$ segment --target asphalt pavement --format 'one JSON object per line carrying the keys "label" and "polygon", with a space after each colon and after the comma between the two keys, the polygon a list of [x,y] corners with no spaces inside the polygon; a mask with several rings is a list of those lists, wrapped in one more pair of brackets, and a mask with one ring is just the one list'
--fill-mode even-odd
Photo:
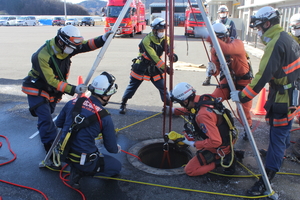
{"label": "asphalt pavement", "polygon": [[[29,114],[26,95],[21,92],[22,79],[26,76],[31,67],[30,57],[45,41],[55,35],[59,27],[45,26],[35,27],[0,27],[1,48],[0,53],[1,60],[0,65],[1,70],[0,87],[0,112],[1,136],[7,137],[12,150],[17,156],[16,160],[8,164],[0,166],[0,180],[6,181],[35,189],[44,193],[49,200],[75,200],[83,199],[80,193],[69,188],[62,183],[58,172],[43,168],[39,168],[39,164],[43,159],[45,155],[36,127],[37,119]],[[189,177],[183,173],[167,175],[159,175],[147,172],[133,166],[129,159],[130,155],[122,153],[113,155],[122,162],[122,170],[119,176],[112,179],[85,177],[81,183],[81,191],[87,200],[150,200],[154,199],[203,200],[228,200],[241,198],[246,200],[245,193],[255,182],[255,177],[226,177],[212,174],[196,177]],[[184,121],[181,117],[166,118],[167,127],[163,128],[164,118],[160,113],[164,104],[160,100],[158,90],[149,82],[144,82],[140,87],[133,98],[128,101],[128,111],[125,116],[118,113],[122,96],[129,82],[131,60],[137,56],[139,42],[150,30],[149,26],[144,33],[133,38],[127,37],[114,37],[106,53],[95,72],[93,78],[103,71],[107,71],[113,74],[119,87],[118,91],[112,98],[107,107],[112,116],[115,126],[118,130],[117,135],[118,142],[124,151],[128,151],[135,145],[146,140],[162,139],[163,131],[169,131],[169,120],[173,131],[182,132]],[[187,82],[194,86],[198,94],[210,93],[214,90],[216,81],[212,79],[212,86],[201,86],[205,78],[205,66],[208,61],[204,46],[209,50],[209,45],[198,38],[185,38],[183,27],[176,27],[174,41],[175,51],[179,58],[178,64],[174,65],[174,73],[172,85],[167,78],[168,89],[183,81]],[[298,200],[300,195],[300,182],[299,176],[290,173],[300,173],[300,165],[287,157],[283,163],[281,171],[288,174],[278,174],[271,185],[282,200]],[[243,141],[243,127],[236,119],[236,124],[242,135],[234,148],[245,150],[245,157],[242,162],[243,166],[238,164],[235,175],[248,175],[252,173],[258,174],[259,170],[249,141]],[[99,52],[97,49],[96,51],[76,56],[72,60],[72,64],[69,82],[76,85],[78,76],[86,78]],[[29,189],[0,182],[0,199],[7,200],[35,200],[46,199],[40,193]],[[253,135],[258,149],[267,149],[269,128],[264,120],[264,116],[252,114],[253,120]],[[103,34],[103,25],[93,27],[79,27],[84,38],[88,39]],[[254,72],[258,70],[259,59],[262,54],[262,50],[255,49],[250,45],[244,44],[250,55]],[[1,146],[0,151],[0,163],[5,163],[13,158],[5,138],[0,137]],[[62,101],[58,104],[53,117],[57,116],[62,107],[72,97],[65,95]],[[291,131],[291,141],[299,140],[299,130]],[[256,109],[258,97],[253,100],[253,109]],[[287,155],[292,155],[292,148],[287,149]],[[299,128],[299,124],[293,123],[293,129]],[[213,172],[223,172],[220,167]],[[230,105],[235,109],[235,104],[229,101]],[[225,102],[226,107],[230,106]],[[251,171],[246,170],[244,166]]]}

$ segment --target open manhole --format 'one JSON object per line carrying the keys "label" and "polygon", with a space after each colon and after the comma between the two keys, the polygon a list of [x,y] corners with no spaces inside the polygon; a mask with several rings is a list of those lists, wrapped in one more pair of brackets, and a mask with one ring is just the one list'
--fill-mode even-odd
{"label": "open manhole", "polygon": [[130,163],[135,167],[143,171],[151,174],[160,175],[165,175],[184,174],[184,167],[192,157],[192,153],[188,148],[182,149],[178,149],[174,143],[168,143],[169,148],[168,153],[169,159],[167,158],[165,153],[163,149],[164,143],[164,139],[152,139],[150,140],[146,140],[136,144],[129,149],[129,153],[133,154],[138,156],[141,160],[129,155],[127,157]]}

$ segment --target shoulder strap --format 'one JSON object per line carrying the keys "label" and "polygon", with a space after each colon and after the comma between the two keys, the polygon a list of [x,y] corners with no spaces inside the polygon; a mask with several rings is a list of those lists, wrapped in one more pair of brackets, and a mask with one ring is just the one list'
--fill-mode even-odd
{"label": "shoulder strap", "polygon": [[[97,114],[93,114],[90,116],[86,118],[85,117],[80,115],[84,101],[88,98],[82,97],[78,99],[77,100],[73,109],[72,115],[74,120],[73,119],[73,123],[70,128],[70,129],[65,138],[61,144],[59,148],[60,153],[61,161],[65,160],[70,150],[70,146],[71,142],[75,137],[81,128],[87,127],[95,123],[98,119]],[[101,117],[105,117],[105,116],[109,115],[108,111],[104,109],[98,112],[101,121]],[[102,124],[100,121],[100,129],[102,129]]]}
{"label": "shoulder strap", "polygon": [[58,65],[53,56],[50,52],[51,52],[50,44],[50,40],[47,40],[46,43],[47,49],[50,55],[52,61],[54,65],[60,79],[61,80],[65,82],[67,82],[64,78],[62,74],[60,69],[59,69]]}

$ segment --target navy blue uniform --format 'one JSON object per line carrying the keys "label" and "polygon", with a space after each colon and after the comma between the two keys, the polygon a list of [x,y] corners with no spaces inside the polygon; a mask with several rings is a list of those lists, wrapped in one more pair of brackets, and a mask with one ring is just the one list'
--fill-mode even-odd
{"label": "navy blue uniform", "polygon": [[[118,148],[116,138],[114,125],[112,119],[110,115],[107,115],[102,118],[101,117],[102,129],[98,120],[90,126],[80,129],[76,136],[71,144],[70,152],[76,152],[80,154],[83,153],[90,154],[98,152],[98,148],[95,144],[95,138],[98,137],[99,133],[102,133],[104,146],[108,152],[113,153],[118,153]],[[57,127],[62,128],[63,133],[62,138],[64,138],[73,122],[73,118],[72,114],[75,103],[78,99],[75,99],[68,102],[64,107],[60,113],[56,121]],[[102,154],[104,157],[104,170],[96,174],[102,176],[111,176],[119,174],[121,169],[121,163],[116,159],[108,155]],[[87,117],[91,115],[95,114],[95,107],[97,112],[104,109],[99,100],[91,95],[90,100],[86,99],[82,105],[81,115]],[[78,164],[80,163],[70,162],[71,166],[76,168],[83,172],[92,173],[97,167],[98,169],[97,161],[99,158],[99,154],[94,161],[87,162],[82,165]]]}

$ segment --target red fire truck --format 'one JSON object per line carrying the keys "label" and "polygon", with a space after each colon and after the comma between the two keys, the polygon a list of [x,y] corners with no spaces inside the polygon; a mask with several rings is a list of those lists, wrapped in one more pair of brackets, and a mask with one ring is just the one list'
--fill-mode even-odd
{"label": "red fire truck", "polygon": [[206,27],[206,26],[203,18],[199,9],[200,8],[191,7],[187,7],[185,13],[185,25],[184,23],[185,31],[185,35],[188,36],[192,36],[190,35],[196,36],[197,34],[196,32],[199,30],[207,28]]}
{"label": "red fire truck", "polygon": [[[135,34],[141,34],[143,30],[147,29],[146,28],[145,13],[145,7],[141,0],[133,0],[122,21],[121,22],[119,27],[117,31],[116,30],[116,35],[128,35],[133,38]],[[104,26],[105,32],[109,32],[112,28],[122,10],[122,9],[126,2],[126,0],[108,0],[107,6],[106,9],[106,13],[105,28]]]}

